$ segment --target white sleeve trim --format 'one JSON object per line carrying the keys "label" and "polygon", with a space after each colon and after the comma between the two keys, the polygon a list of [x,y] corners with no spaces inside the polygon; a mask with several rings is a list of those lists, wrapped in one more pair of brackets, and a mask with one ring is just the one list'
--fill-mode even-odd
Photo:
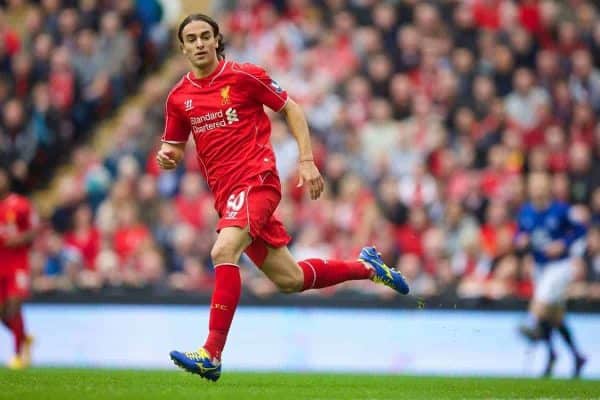
{"label": "white sleeve trim", "polygon": [[285,100],[284,104],[281,106],[279,110],[276,110],[276,112],[280,112],[285,108],[287,104],[289,99],[289,94]]}
{"label": "white sleeve trim", "polygon": [[179,141],[165,140],[161,140],[161,142],[171,144],[185,144],[187,143],[187,139],[186,141]]}

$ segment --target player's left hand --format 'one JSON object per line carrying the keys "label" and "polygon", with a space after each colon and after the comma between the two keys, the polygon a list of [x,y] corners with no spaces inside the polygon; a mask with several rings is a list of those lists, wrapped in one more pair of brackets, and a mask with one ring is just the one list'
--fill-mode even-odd
{"label": "player's left hand", "polygon": [[566,248],[564,242],[560,240],[555,240],[547,245],[544,250],[546,256],[550,258],[554,258],[558,257],[563,254]]}
{"label": "player's left hand", "polygon": [[319,198],[324,189],[324,180],[314,162],[315,161],[301,161],[299,165],[299,178],[298,187],[302,187],[305,182],[309,185],[309,190],[311,199],[314,200]]}

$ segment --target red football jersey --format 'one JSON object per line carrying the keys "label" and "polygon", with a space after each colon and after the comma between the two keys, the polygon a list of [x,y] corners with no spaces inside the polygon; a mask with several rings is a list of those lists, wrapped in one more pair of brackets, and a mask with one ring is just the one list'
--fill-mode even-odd
{"label": "red football jersey", "polygon": [[5,246],[4,240],[12,235],[30,230],[34,225],[36,220],[30,203],[28,199],[22,196],[15,194],[11,194],[0,201],[0,261],[0,274],[4,275],[12,273],[19,269],[28,269],[28,253],[30,244],[11,248]]}
{"label": "red football jersey", "polygon": [[168,143],[186,143],[191,132],[194,139],[201,170],[214,196],[216,205],[223,204],[227,199],[234,185],[247,179],[267,171],[277,174],[275,163],[275,156],[270,143],[271,126],[263,107],[265,105],[275,111],[280,111],[286,105],[287,93],[261,68],[251,64],[241,64],[229,61],[221,60],[214,72],[205,78],[197,79],[191,72],[185,75],[168,95],[166,102],[165,128],[162,140]]}

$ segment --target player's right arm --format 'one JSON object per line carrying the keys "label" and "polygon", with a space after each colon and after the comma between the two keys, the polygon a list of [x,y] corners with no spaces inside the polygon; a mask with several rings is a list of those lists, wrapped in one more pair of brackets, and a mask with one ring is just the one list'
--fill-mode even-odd
{"label": "player's right arm", "polygon": [[185,148],[185,143],[173,143],[163,142],[159,151],[158,152],[156,157],[158,165],[163,169],[168,170],[175,169],[179,163],[183,159]]}
{"label": "player's right arm", "polygon": [[181,111],[176,100],[175,89],[168,95],[165,106],[165,125],[163,134],[161,147],[158,152],[156,158],[158,165],[163,169],[168,170],[175,169],[179,163],[183,158],[186,144],[188,140],[191,129],[189,121]]}

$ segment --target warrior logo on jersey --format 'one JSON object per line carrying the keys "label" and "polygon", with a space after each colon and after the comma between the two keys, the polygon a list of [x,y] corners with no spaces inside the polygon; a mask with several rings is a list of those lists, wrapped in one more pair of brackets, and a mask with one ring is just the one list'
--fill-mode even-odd
{"label": "warrior logo on jersey", "polygon": [[185,111],[191,111],[189,110],[193,109],[192,99],[186,99],[184,103]]}
{"label": "warrior logo on jersey", "polygon": [[272,80],[270,85],[273,87],[276,93],[279,93],[283,92],[283,88],[274,80]]}
{"label": "warrior logo on jersey", "polygon": [[222,99],[221,104],[224,105],[229,104],[231,103],[230,98],[230,86],[228,85],[221,89],[220,94]]}

